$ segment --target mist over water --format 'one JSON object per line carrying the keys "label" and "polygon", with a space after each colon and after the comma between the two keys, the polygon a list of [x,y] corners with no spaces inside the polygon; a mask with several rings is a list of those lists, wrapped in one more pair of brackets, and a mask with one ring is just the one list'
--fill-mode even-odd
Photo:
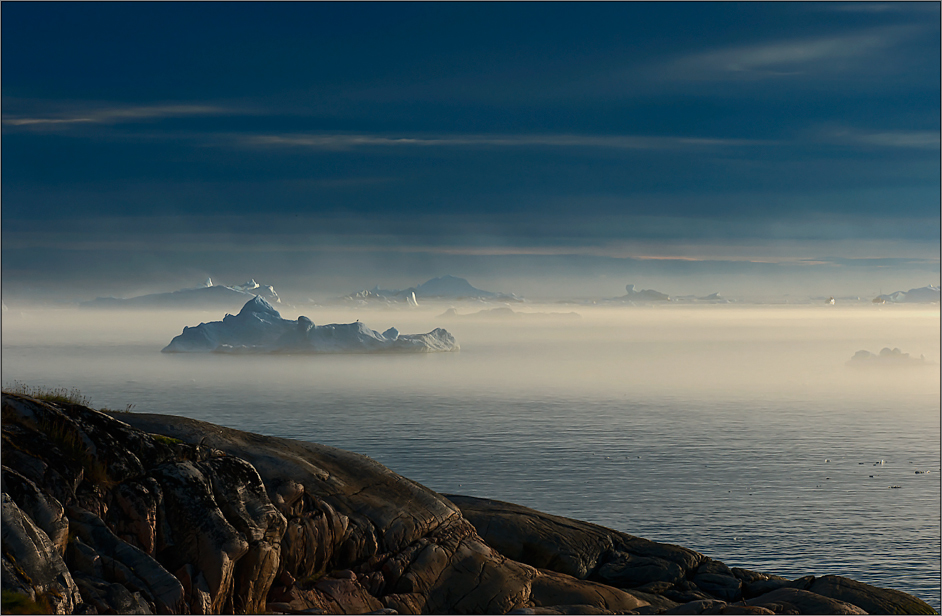
{"label": "mist over water", "polygon": [[[938,306],[682,306],[610,308],[530,304],[513,307],[516,312],[578,312],[581,317],[491,319],[441,316],[447,305],[425,306],[411,311],[328,308],[280,309],[287,319],[303,314],[319,324],[360,320],[379,332],[393,325],[405,335],[444,326],[460,341],[460,352],[422,355],[272,355],[163,354],[159,352],[183,327],[222,318],[218,312],[91,311],[64,309],[9,310],[3,317],[3,383],[80,388],[97,407],[182,415],[264,434],[314,441],[362,453],[437,491],[505,500],[699,550],[728,564],[789,576],[834,573],[913,593],[939,609],[940,549],[940,315]],[[894,346],[933,365],[855,370],[844,364],[859,350],[879,351]],[[459,315],[481,309],[459,306]]]}

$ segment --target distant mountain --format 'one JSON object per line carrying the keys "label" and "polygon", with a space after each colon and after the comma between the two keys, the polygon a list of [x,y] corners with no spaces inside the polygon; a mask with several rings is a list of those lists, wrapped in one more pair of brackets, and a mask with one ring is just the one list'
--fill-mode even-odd
{"label": "distant mountain", "polygon": [[177,291],[151,294],[124,299],[111,297],[101,297],[79,304],[85,308],[135,308],[139,309],[202,308],[218,308],[223,309],[240,307],[248,300],[256,296],[264,297],[268,302],[281,303],[279,296],[272,286],[259,284],[253,279],[241,284],[232,286],[214,285],[211,279],[207,279],[201,286]]}
{"label": "distant mountain", "polygon": [[374,302],[391,304],[398,303],[403,303],[411,305],[418,305],[418,299],[446,300],[452,301],[463,300],[489,300],[518,302],[523,300],[510,293],[510,295],[492,292],[479,289],[470,284],[466,279],[449,275],[431,279],[417,286],[401,290],[389,290],[381,289],[377,286],[370,290],[357,291],[341,298],[342,302],[348,303],[352,302],[365,304]]}
{"label": "distant mountain", "polygon": [[925,287],[911,289],[905,292],[901,291],[885,295],[880,295],[873,299],[873,303],[940,303],[940,286],[930,285]]}

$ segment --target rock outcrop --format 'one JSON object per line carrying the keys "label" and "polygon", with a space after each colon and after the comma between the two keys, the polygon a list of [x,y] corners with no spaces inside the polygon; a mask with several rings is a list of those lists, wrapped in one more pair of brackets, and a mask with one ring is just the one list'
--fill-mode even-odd
{"label": "rock outcrop", "polygon": [[3,394],[3,570],[5,613],[28,601],[52,613],[519,613],[523,614],[718,613],[932,613],[931,607],[914,597],[834,576],[789,580],[724,565],[693,551],[506,503],[459,496],[443,496],[394,473],[367,457],[320,445],[257,435],[180,417],[100,412],[74,404],[54,404],[20,395]]}

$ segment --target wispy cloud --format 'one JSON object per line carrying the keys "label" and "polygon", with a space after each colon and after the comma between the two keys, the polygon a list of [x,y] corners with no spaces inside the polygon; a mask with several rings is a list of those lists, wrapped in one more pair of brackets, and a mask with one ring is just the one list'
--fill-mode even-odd
{"label": "wispy cloud", "polygon": [[341,150],[362,147],[451,147],[474,146],[497,147],[526,147],[531,146],[601,148],[641,150],[669,150],[732,146],[763,146],[775,143],[770,141],[687,137],[618,135],[613,136],[568,134],[564,135],[534,134],[414,136],[396,136],[369,134],[271,134],[239,137],[240,144],[249,147],[293,147],[328,150]]}
{"label": "wispy cloud", "polygon": [[911,148],[928,149],[933,149],[938,150],[940,146],[940,136],[938,132],[922,131],[897,131],[895,132],[887,132],[864,134],[858,137],[861,143],[876,145],[881,146]]}
{"label": "wispy cloud", "polygon": [[662,77],[671,80],[720,80],[753,79],[843,71],[856,66],[874,55],[898,44],[914,33],[917,28],[908,26],[892,26],[849,34],[821,37],[783,40],[762,44],[733,47],[702,52],[681,57],[658,67]]}
{"label": "wispy cloud", "polygon": [[226,115],[234,113],[234,111],[220,106],[185,104],[168,104],[164,105],[83,107],[73,109],[61,110],[48,113],[35,113],[5,114],[1,122],[6,126],[31,128],[56,127],[81,124],[112,124],[180,117],[197,116]]}
{"label": "wispy cloud", "polygon": [[846,128],[827,130],[822,136],[825,141],[842,144],[897,148],[921,149],[938,151],[940,147],[940,133],[936,131],[866,131]]}
{"label": "wispy cloud", "polygon": [[847,2],[813,3],[809,5],[810,9],[823,12],[854,13],[876,14],[889,13],[902,13],[906,12],[921,13],[934,12],[938,15],[939,5],[935,2],[871,2]]}

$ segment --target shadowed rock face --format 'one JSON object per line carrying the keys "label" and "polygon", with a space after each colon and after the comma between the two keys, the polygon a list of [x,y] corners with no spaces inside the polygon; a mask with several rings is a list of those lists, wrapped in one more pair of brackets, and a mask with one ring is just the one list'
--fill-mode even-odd
{"label": "shadowed rock face", "polygon": [[446,496],[461,509],[462,514],[477,527],[485,541],[505,555],[537,567],[550,569],[582,579],[591,579],[618,587],[633,588],[660,581],[674,582],[696,570],[705,557],[697,552],[673,545],[654,542],[592,524],[551,515],[517,505],[492,500],[453,495]]}
{"label": "shadowed rock face", "polygon": [[180,417],[130,414],[109,415],[76,405],[54,405],[22,396],[3,394],[3,589],[23,594],[55,613],[466,613],[763,613],[838,607],[846,613],[862,613],[861,608],[932,613],[917,598],[833,576],[790,581],[724,565],[692,551],[506,503],[457,496],[446,498],[394,473],[369,458],[320,445],[247,433]]}

